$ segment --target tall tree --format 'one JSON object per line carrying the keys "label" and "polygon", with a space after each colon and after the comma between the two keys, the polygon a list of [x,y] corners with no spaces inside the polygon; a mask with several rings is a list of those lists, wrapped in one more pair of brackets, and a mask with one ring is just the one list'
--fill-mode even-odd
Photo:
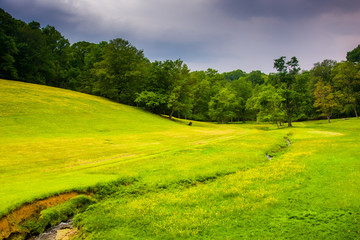
{"label": "tall tree", "polygon": [[93,69],[95,64],[103,60],[103,46],[107,45],[106,41],[99,44],[96,44],[82,41],[75,43],[71,46],[70,57],[70,68],[68,74],[70,88],[79,91],[91,94],[94,94],[95,77],[93,73]]}
{"label": "tall tree", "polygon": [[47,85],[50,85],[58,87],[67,88],[68,86],[68,71],[70,67],[70,44],[68,40],[63,36],[62,36],[60,32],[55,29],[55,27],[49,25],[42,29],[42,32],[45,38],[47,48],[51,54],[51,60],[55,66],[55,79],[47,79]]}
{"label": "tall tree", "polygon": [[320,80],[316,85],[316,90],[315,88],[314,95],[315,99],[314,106],[320,109],[316,110],[322,113],[322,115],[323,115],[327,117],[328,123],[330,123],[330,119],[332,115],[334,110],[340,109],[341,106],[339,98],[341,97],[339,94],[334,92],[332,87],[330,83]]}
{"label": "tall tree", "polygon": [[208,68],[206,71],[200,71],[192,72],[191,74],[193,90],[194,94],[193,95],[193,108],[192,115],[194,119],[199,120],[210,120],[209,111],[209,103],[212,97],[213,97],[228,83],[223,74],[219,74],[217,70]]}
{"label": "tall tree", "polygon": [[147,110],[149,110],[154,113],[156,113],[158,107],[167,102],[168,96],[160,93],[159,92],[147,91],[145,90],[140,93],[137,94],[137,99],[136,97],[135,102],[139,105],[143,107]]}
{"label": "tall tree", "polygon": [[351,51],[347,52],[347,56],[346,57],[347,61],[349,61],[355,63],[359,63],[360,61],[360,43],[358,46]]}
{"label": "tall tree", "polygon": [[282,88],[282,96],[285,100],[283,106],[289,127],[292,126],[292,121],[294,117],[295,112],[298,108],[301,101],[301,96],[295,87],[295,82],[296,78],[294,77],[299,73],[300,69],[297,58],[293,57],[288,61],[286,61],[286,57],[284,56],[274,60],[274,67],[278,72],[275,84],[277,87]]}
{"label": "tall tree", "polygon": [[311,75],[309,71],[302,71],[302,73],[296,75],[295,80],[294,88],[297,92],[300,97],[297,109],[298,109],[297,119],[306,120],[317,117],[317,114],[315,109],[313,105],[314,101],[313,91],[309,91],[309,87],[311,79]]}
{"label": "tall tree", "polygon": [[182,111],[186,113],[189,113],[192,107],[192,103],[191,98],[192,90],[191,88],[189,70],[186,64],[182,64],[184,63],[179,58],[178,60],[171,62],[172,67],[170,71],[170,77],[171,81],[168,102],[168,107],[170,110],[169,119],[171,119],[175,111]]}
{"label": "tall tree", "polygon": [[148,72],[148,75],[145,81],[145,84],[142,89],[137,95],[135,101],[143,107],[148,108],[157,113],[163,113],[166,111],[171,119],[176,111],[181,111],[185,114],[189,113],[192,107],[192,95],[191,80],[188,67],[179,59],[175,61],[169,60],[163,61],[165,62],[157,61],[153,62]]}
{"label": "tall tree", "polygon": [[252,96],[253,89],[252,87],[252,83],[248,81],[243,78],[239,78],[238,80],[232,81],[230,86],[233,91],[235,94],[235,102],[234,111],[237,115],[238,121],[242,120],[244,123],[247,117],[246,110],[246,103],[248,99]]}
{"label": "tall tree", "polygon": [[16,20],[12,18],[10,14],[6,13],[3,9],[0,9],[0,43],[1,41],[0,48],[0,78],[11,79],[17,79],[18,77],[17,70],[15,66],[15,60],[14,56],[19,52],[16,46],[15,37],[15,32],[18,31],[18,24]]}
{"label": "tall tree", "polygon": [[281,95],[282,89],[277,89],[271,85],[262,85],[258,90],[252,97],[248,99],[247,106],[257,111],[257,116],[258,120],[263,121],[267,121],[275,123],[279,129],[279,124],[283,121],[285,116],[285,110],[281,107],[285,100]]}
{"label": "tall tree", "polygon": [[16,38],[17,47],[19,51],[15,58],[15,64],[18,71],[19,80],[27,82],[46,84],[51,79],[55,79],[56,75],[56,68],[53,59],[52,53],[48,47],[46,37],[43,33],[38,22],[33,21],[28,24],[22,25],[19,29]]}
{"label": "tall tree", "polygon": [[341,92],[343,96],[343,103],[351,105],[356,117],[358,118],[357,106],[356,103],[360,96],[360,68],[353,63],[344,61],[340,63],[336,64],[332,70],[333,82],[335,90]]}
{"label": "tall tree", "polygon": [[214,96],[211,99],[209,103],[209,115],[211,119],[219,122],[220,123],[226,123],[236,116],[234,110],[235,94],[231,92],[231,91],[228,87],[224,87]]}
{"label": "tall tree", "polygon": [[245,78],[247,81],[251,82],[253,86],[257,85],[261,85],[264,84],[265,80],[264,77],[265,73],[264,75],[261,71],[257,70],[258,71],[253,71],[248,74]]}
{"label": "tall tree", "polygon": [[138,89],[139,83],[143,78],[142,65],[148,61],[144,56],[142,51],[138,50],[127,41],[120,38],[112,40],[104,47],[104,51],[103,60],[100,62],[95,64],[95,74],[97,78],[97,90],[100,94],[116,101],[128,104],[134,103]]}
{"label": "tall tree", "polygon": [[244,77],[246,76],[246,72],[239,69],[229,72],[224,72],[223,74],[226,80],[231,81],[233,81],[239,79],[240,77]]}
{"label": "tall tree", "polygon": [[208,116],[208,104],[211,98],[211,90],[212,86],[205,72],[206,71],[196,71],[190,73],[190,77],[192,78],[193,84],[193,101],[192,99],[193,104],[192,115],[191,113],[192,118],[196,120],[200,120],[204,121],[209,119]]}
{"label": "tall tree", "polygon": [[331,71],[334,66],[335,66],[336,62],[335,60],[326,59],[321,62],[319,62],[315,63],[313,68],[310,70],[310,74],[309,91],[313,93],[316,87],[315,86],[318,81],[323,81],[327,83],[331,82],[332,80]]}

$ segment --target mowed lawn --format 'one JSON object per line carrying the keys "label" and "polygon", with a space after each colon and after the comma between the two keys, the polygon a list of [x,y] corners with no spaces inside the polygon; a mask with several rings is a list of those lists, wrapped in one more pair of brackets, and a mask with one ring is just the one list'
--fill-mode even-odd
{"label": "mowed lawn", "polygon": [[[167,239],[180,238],[227,239],[360,239],[360,119],[334,120],[329,124],[324,121],[314,121],[294,123],[294,128],[277,128],[268,124],[231,124],[225,125],[193,122],[193,126],[187,126],[188,121],[171,121],[135,108],[111,102],[102,98],[60,89],[11,81],[0,80],[0,215],[25,202],[67,190],[84,188],[102,182],[110,182],[122,178],[137,179],[131,185],[116,188],[116,192],[90,207],[87,211],[75,218],[75,222],[80,228],[84,237],[91,239]],[[281,150],[271,161],[264,155],[287,144],[284,137],[290,138],[291,145]]]}

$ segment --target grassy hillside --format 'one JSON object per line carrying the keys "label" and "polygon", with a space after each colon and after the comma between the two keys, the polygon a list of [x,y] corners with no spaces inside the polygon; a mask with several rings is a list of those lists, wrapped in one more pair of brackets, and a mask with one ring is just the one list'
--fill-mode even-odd
{"label": "grassy hillside", "polygon": [[[30,200],[66,190],[94,186],[99,201],[74,219],[82,232],[82,237],[90,239],[169,239],[180,238],[227,239],[360,239],[360,135],[360,120],[335,120],[330,125],[323,121],[312,121],[294,124],[293,128],[277,129],[272,125],[242,124],[222,125],[196,122],[190,127],[186,125],[187,121],[173,122],[128,106],[117,104],[101,98],[59,89],[23,83],[0,80],[0,170],[0,213]],[[275,155],[271,161],[264,154]],[[289,147],[284,137],[290,138],[291,143]],[[130,182],[125,187],[122,182]]]}
{"label": "grassy hillside", "polygon": [[[125,177],[143,178],[150,182],[163,181],[209,173],[234,171],[246,165],[243,161],[234,161],[230,158],[226,161],[220,158],[222,154],[213,149],[220,142],[231,141],[259,131],[255,129],[202,123],[194,123],[192,128],[181,122],[177,123],[132,107],[114,103],[105,99],[62,89],[11,81],[0,80],[0,165],[1,169],[0,178],[2,185],[0,189],[0,215],[19,204],[65,190],[80,188]],[[255,143],[253,149],[267,149],[276,135],[269,139],[265,136],[252,141],[263,142],[261,146]],[[248,162],[265,161],[262,151],[254,153],[258,158],[245,157]],[[187,156],[187,161],[180,161],[172,155]]]}

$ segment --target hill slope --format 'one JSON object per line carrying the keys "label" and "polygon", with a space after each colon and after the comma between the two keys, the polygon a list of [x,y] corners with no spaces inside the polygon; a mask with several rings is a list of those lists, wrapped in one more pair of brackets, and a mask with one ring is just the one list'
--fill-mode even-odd
{"label": "hill slope", "polygon": [[[87,239],[170,239],[174,238],[217,239],[360,239],[360,151],[360,123],[357,119],[335,120],[330,124],[322,121],[296,122],[293,128],[278,128],[268,124],[234,124],[222,125],[196,122],[190,127],[180,121],[173,122],[128,106],[114,103],[101,98],[65,90],[23,83],[0,80],[0,183],[0,215],[25,202],[67,190],[82,188],[104,182],[130,177],[137,179],[129,185],[103,184],[100,188],[98,202],[76,217],[75,221]],[[281,150],[270,161],[264,155]],[[290,138],[290,147],[284,137]]]}
{"label": "hill slope", "polygon": [[[170,178],[182,174],[186,175],[200,173],[206,168],[211,172],[226,170],[231,171],[243,166],[243,162],[235,162],[229,165],[214,169],[212,164],[219,164],[211,158],[204,158],[198,163],[187,167],[181,166],[171,157],[165,162],[158,163],[156,156],[169,152],[175,152],[221,141],[229,140],[257,130],[244,129],[205,123],[196,123],[191,127],[179,122],[177,123],[126,105],[118,104],[102,98],[62,89],[14,81],[0,80],[0,165],[1,169],[0,178],[2,185],[0,192],[0,215],[5,213],[10,209],[22,203],[63,191],[93,185],[98,182],[109,181],[124,177],[144,177],[156,176],[161,176],[165,173]],[[159,177],[158,181],[164,181],[165,177]],[[190,171],[193,167],[197,171]],[[213,162],[208,165],[206,161]],[[172,175],[167,173],[174,171]]]}

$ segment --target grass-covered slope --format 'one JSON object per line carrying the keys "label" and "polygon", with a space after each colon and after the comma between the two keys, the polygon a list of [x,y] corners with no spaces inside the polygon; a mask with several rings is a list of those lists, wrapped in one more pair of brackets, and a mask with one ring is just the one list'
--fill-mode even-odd
{"label": "grass-covered slope", "polygon": [[[187,126],[187,121],[174,122],[149,113],[100,98],[70,91],[24,83],[0,80],[0,215],[22,203],[63,191],[91,186],[101,182],[115,182],[95,186],[98,202],[76,217],[75,222],[80,229],[82,237],[89,239],[165,239],[184,238],[207,239],[360,239],[360,123],[359,119],[335,120],[330,125],[324,121],[314,121],[295,123],[293,128],[277,129],[272,125],[242,124],[220,125],[216,124],[193,122],[193,126]],[[265,157],[267,153],[275,156],[270,161]],[[284,137],[290,138],[291,143],[289,147]],[[127,181],[132,183],[123,185]]]}
{"label": "grass-covered slope", "polygon": [[[170,188],[160,191],[153,188],[148,192],[144,191],[142,184],[125,187],[106,200],[94,205],[86,212],[76,217],[76,221],[89,239],[180,239],[184,238],[207,239],[360,239],[360,122],[355,119],[345,121],[335,119],[331,125],[323,121],[296,123],[294,128],[275,129],[263,132],[262,135],[287,133],[293,143],[283,153],[276,156],[270,161],[220,178],[215,181],[197,185],[189,188]],[[253,139],[259,139],[259,135],[254,134],[253,138],[246,135],[247,141],[237,140],[238,147],[243,149],[250,148],[243,143],[256,144]],[[231,156],[234,162],[247,157],[253,158],[250,152],[240,152],[236,155]],[[237,149],[228,142],[215,150],[224,153],[228,152],[222,148]],[[104,219],[101,223],[97,219]]]}
{"label": "grass-covered slope", "polygon": [[[264,153],[276,139],[281,139],[281,136],[253,135],[258,129],[202,123],[195,123],[190,127],[183,123],[177,123],[135,108],[115,103],[102,98],[56,88],[13,81],[0,80],[0,183],[0,216],[10,209],[25,202],[59,192],[93,185],[96,183],[110,181],[125,177],[135,177],[149,183],[161,183],[194,177],[201,175],[232,172],[265,160]],[[218,149],[223,144],[227,152]]]}

